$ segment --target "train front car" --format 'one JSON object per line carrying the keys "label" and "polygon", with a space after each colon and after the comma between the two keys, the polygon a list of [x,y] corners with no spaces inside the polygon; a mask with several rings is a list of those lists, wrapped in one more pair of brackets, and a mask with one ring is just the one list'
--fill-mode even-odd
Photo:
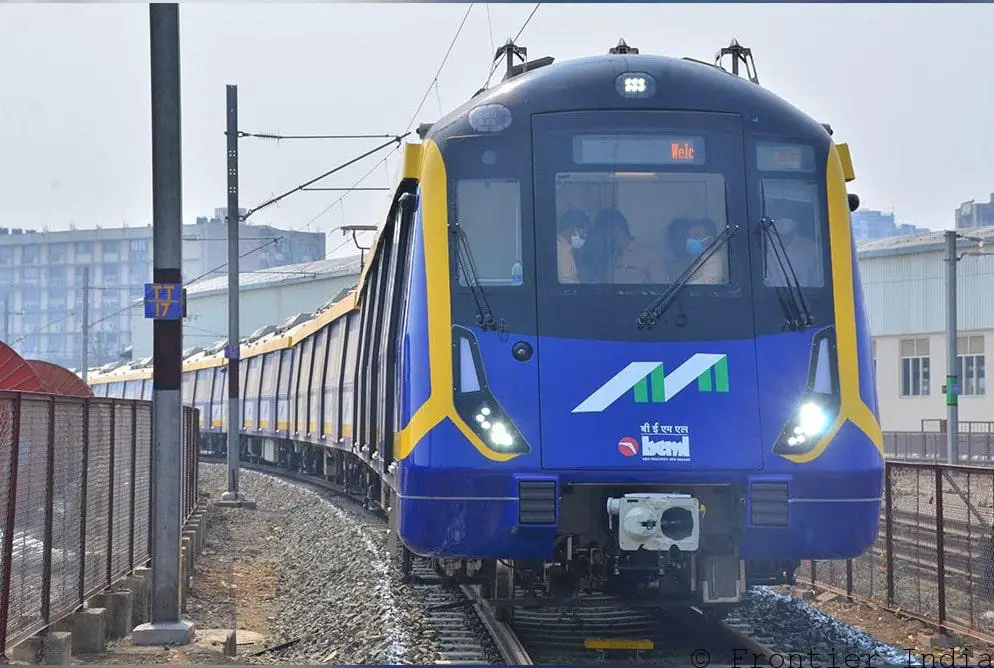
{"label": "train front car", "polygon": [[661,603],[727,606],[740,600],[748,584],[788,581],[800,559],[854,557],[870,547],[876,536],[882,480],[882,445],[844,183],[851,174],[847,148],[836,146],[823,126],[756,84],[706,64],[627,52],[547,66],[510,78],[429,128],[423,146],[401,364],[404,387],[397,444],[400,536],[413,551],[494,579],[498,599],[508,596],[515,584],[542,584],[551,594],[580,590],[615,591]]}

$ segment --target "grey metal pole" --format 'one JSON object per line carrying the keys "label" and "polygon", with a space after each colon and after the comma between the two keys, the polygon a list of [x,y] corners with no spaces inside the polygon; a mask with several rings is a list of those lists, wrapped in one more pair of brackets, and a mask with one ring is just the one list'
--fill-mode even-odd
{"label": "grey metal pole", "polygon": [[946,314],[947,364],[946,387],[948,464],[959,464],[958,436],[958,422],[959,366],[957,352],[957,249],[958,233],[946,230],[945,235],[947,256],[946,261]]}
{"label": "grey metal pole", "polygon": [[228,361],[227,379],[228,388],[227,453],[228,477],[228,491],[221,495],[221,505],[255,508],[239,489],[240,443],[239,366],[240,362],[239,305],[239,228],[240,220],[239,209],[237,85],[227,85],[226,90],[227,203],[228,255],[228,297],[229,333],[226,354]]}
{"label": "grey metal pole", "polygon": [[178,4],[153,3],[149,7],[150,23],[153,191],[153,286],[164,286],[166,310],[173,311],[167,316],[159,311],[160,304],[156,295],[156,316],[153,323],[153,430],[151,488],[153,514],[150,528],[151,566],[151,622],[134,629],[133,641],[139,645],[188,644],[193,640],[194,624],[181,619],[180,535],[182,518],[182,322],[169,303],[182,298],[182,197],[180,68]]}
{"label": "grey metal pole", "polygon": [[82,294],[82,308],[81,337],[82,335],[81,347],[82,357],[81,361],[82,367],[82,380],[88,383],[89,349],[90,334],[89,317],[89,310],[90,282],[89,267],[84,266],[83,271]]}

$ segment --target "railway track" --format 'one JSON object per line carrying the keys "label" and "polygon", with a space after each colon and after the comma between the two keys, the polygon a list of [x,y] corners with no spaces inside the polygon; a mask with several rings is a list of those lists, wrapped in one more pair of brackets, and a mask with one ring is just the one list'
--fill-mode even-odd
{"label": "railway track", "polygon": [[[413,588],[435,633],[442,662],[472,665],[499,664],[512,665],[625,663],[684,666],[696,651],[698,660],[703,652],[712,666],[742,661],[745,651],[753,663],[753,654],[771,656],[778,653],[767,646],[768,640],[754,637],[748,625],[732,616],[724,622],[714,621],[695,608],[654,609],[630,607],[608,596],[598,596],[569,608],[515,609],[509,621],[500,619],[476,585],[455,585],[439,575],[429,559],[414,557],[412,561]],[[264,464],[241,462],[241,468],[293,481],[352,501],[381,516],[382,509],[370,507],[365,499],[323,478]],[[223,464],[226,459],[201,452],[201,462]],[[524,591],[515,594],[524,598]]]}

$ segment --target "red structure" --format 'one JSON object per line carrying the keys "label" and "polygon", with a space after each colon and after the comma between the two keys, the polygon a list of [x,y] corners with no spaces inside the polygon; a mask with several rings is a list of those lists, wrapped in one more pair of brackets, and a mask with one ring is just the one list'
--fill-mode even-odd
{"label": "red structure", "polygon": [[67,369],[50,363],[38,360],[26,360],[32,368],[45,387],[44,391],[54,394],[65,396],[88,397],[94,396],[90,387],[78,376]]}
{"label": "red structure", "polygon": [[26,360],[7,345],[0,341],[0,391],[36,392],[53,394],[61,396],[88,397],[94,396],[90,387],[77,376],[67,369],[47,362],[36,360]]}
{"label": "red structure", "polygon": [[44,382],[38,375],[35,368],[5,343],[0,342],[0,390],[31,392],[46,392],[46,386]]}

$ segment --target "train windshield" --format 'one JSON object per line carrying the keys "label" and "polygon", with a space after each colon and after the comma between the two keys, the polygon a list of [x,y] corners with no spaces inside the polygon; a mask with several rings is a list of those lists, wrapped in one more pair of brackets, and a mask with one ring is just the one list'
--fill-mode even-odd
{"label": "train windshield", "polygon": [[[610,285],[631,291],[658,291],[661,286],[673,284],[730,224],[741,224],[745,201],[733,202],[737,188],[740,201],[744,174],[740,141],[729,118],[710,119],[706,114],[674,114],[658,112],[587,112],[551,115],[535,122],[536,215],[539,269],[547,262],[555,267],[542,282],[563,290]],[[746,278],[743,252],[737,265],[732,242],[712,253],[687,284],[711,286],[711,290],[724,290]]]}

